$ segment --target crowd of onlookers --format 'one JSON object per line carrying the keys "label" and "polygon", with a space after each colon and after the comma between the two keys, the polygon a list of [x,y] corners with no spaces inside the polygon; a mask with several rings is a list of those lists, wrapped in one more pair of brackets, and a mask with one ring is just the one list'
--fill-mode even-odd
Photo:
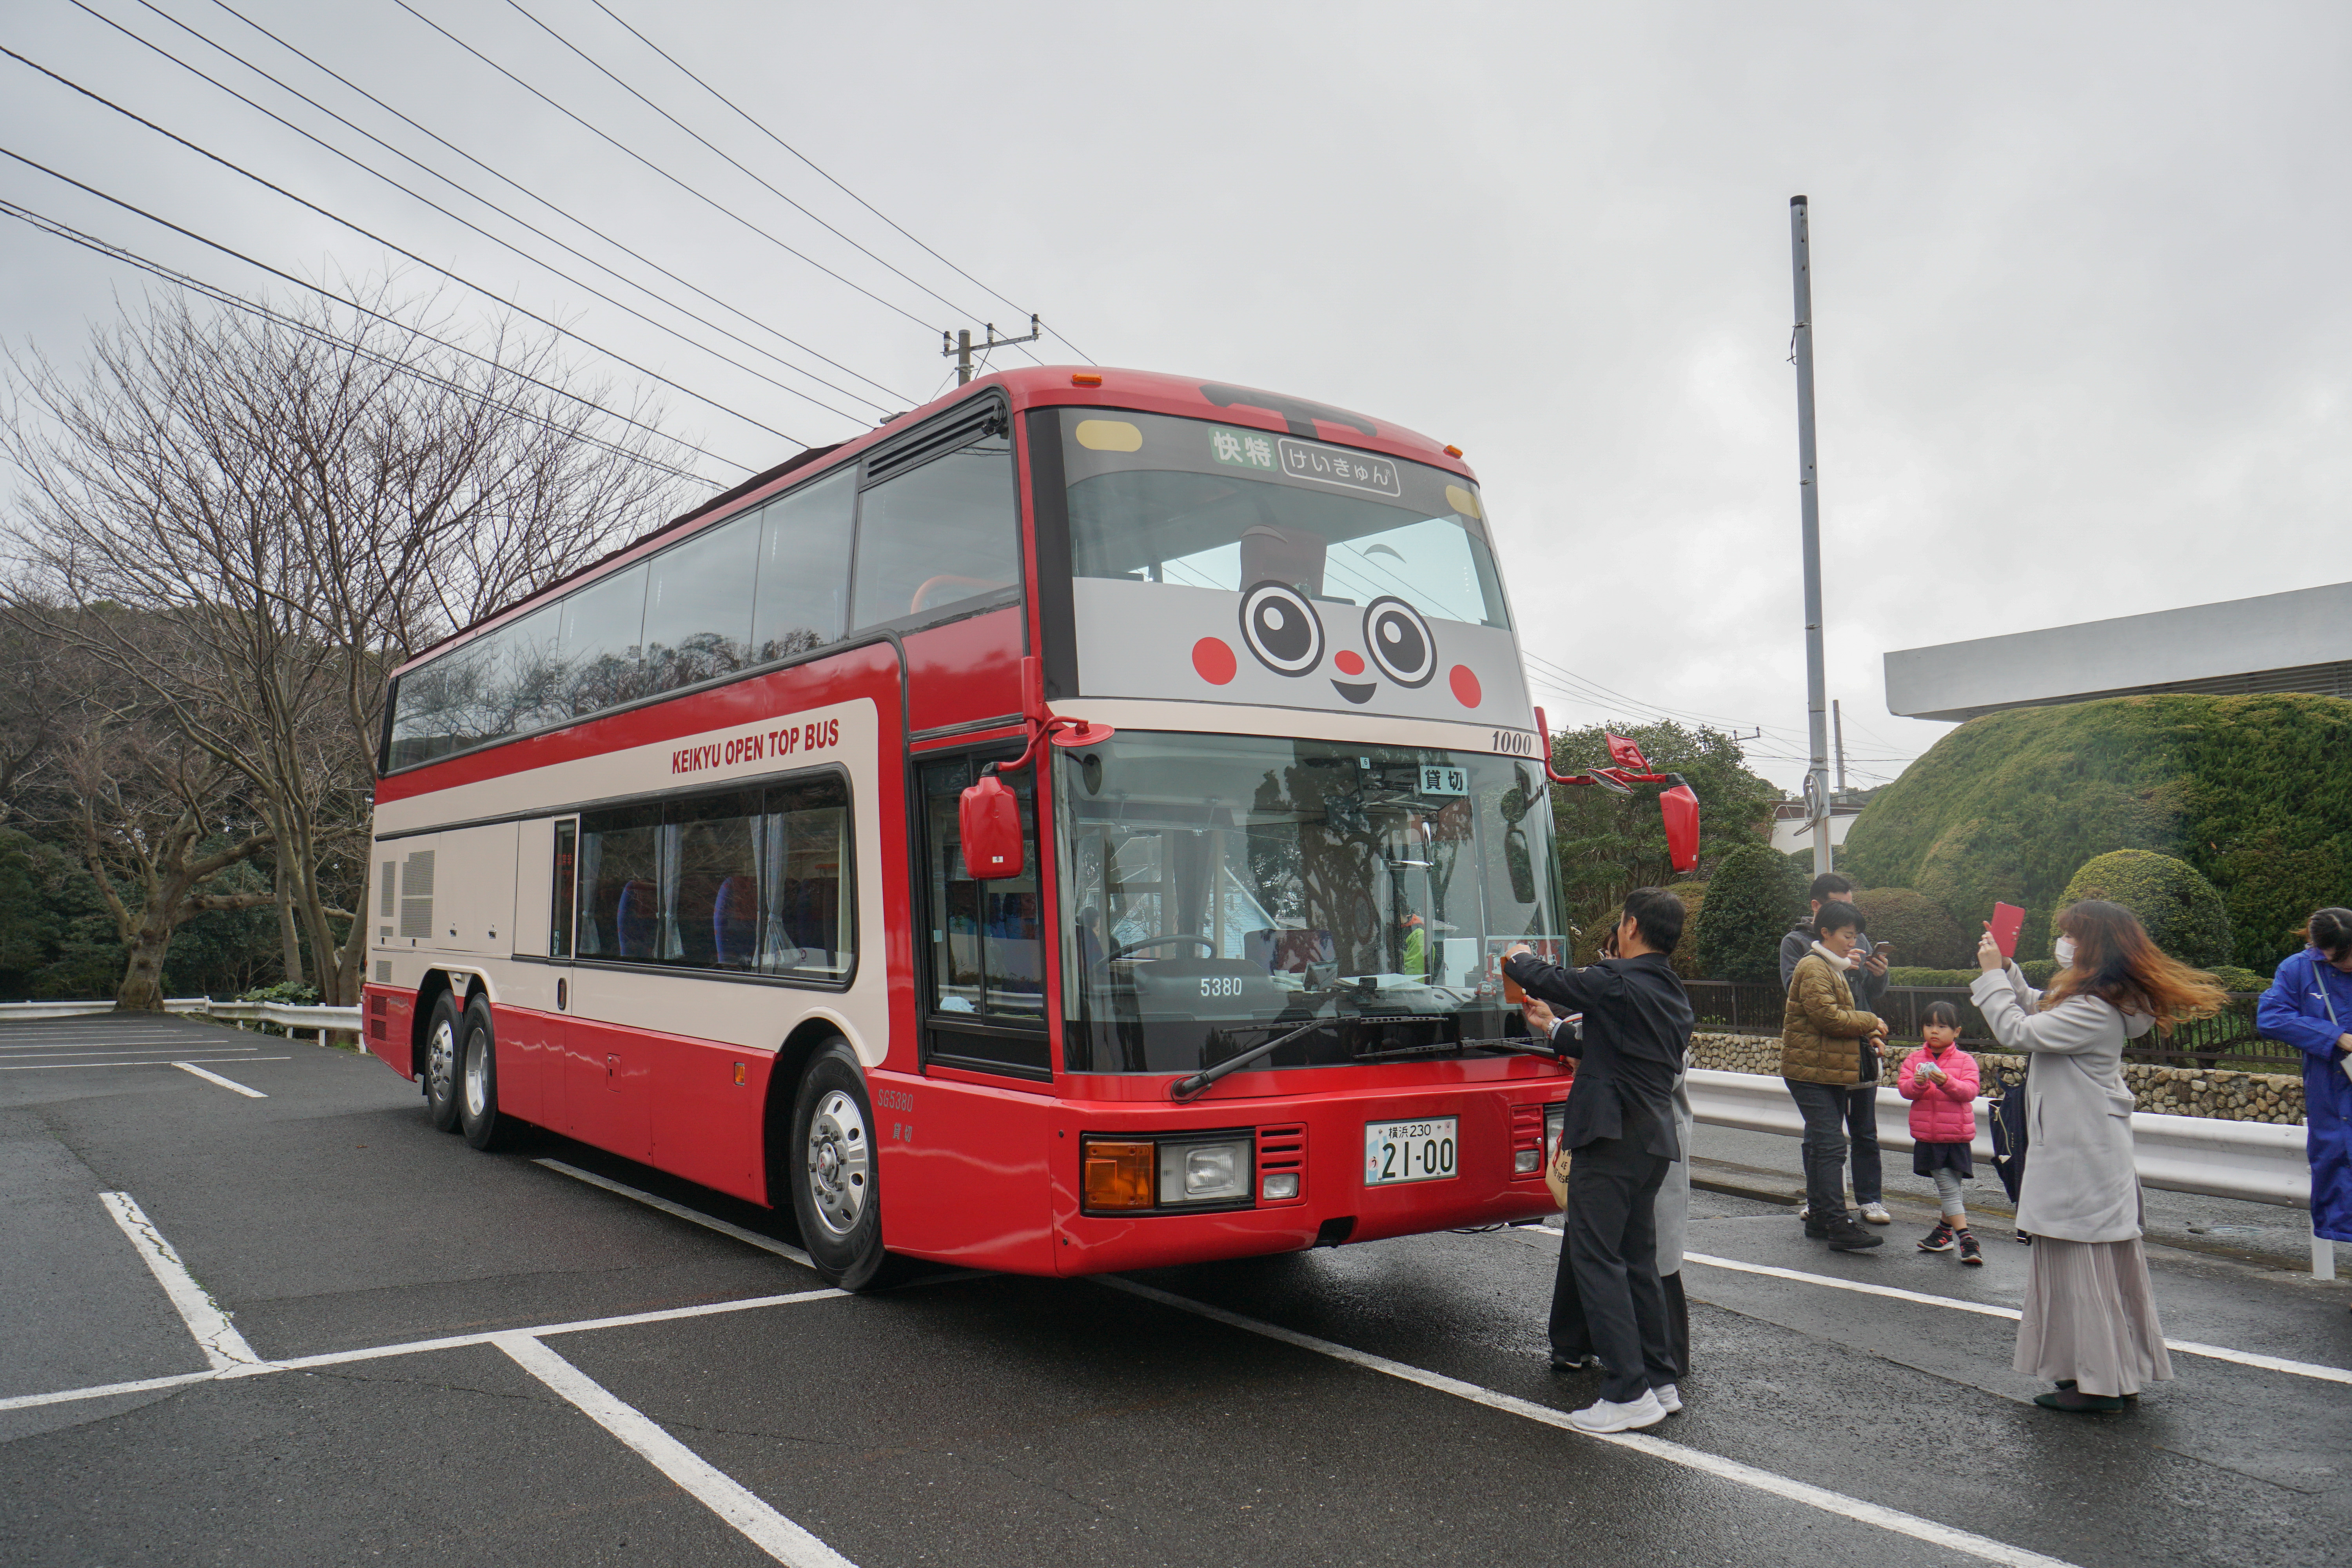
{"label": "crowd of onlookers", "polygon": [[[2027,1058],[2023,1081],[2003,1096],[1994,1119],[1996,1160],[2016,1205],[2015,1239],[2031,1247],[2014,1368],[2053,1386],[2034,1402],[2062,1412],[2117,1412],[2172,1373],[2142,1244],[2144,1211],[2121,1058],[2129,1042],[2220,1010],[2222,986],[2159,951],[2127,908],[2090,898],[2059,911],[2051,984],[2034,989],[1988,924],[1970,997],[1996,1046]],[[1565,1174],[1564,1239],[1549,1330],[1553,1366],[1602,1374],[1597,1400],[1570,1417],[1580,1429],[1602,1433],[1649,1427],[1679,1409],[1691,1352],[1680,1276],[1692,1121],[1685,1089],[1693,1011],[1669,961],[1684,924],[1681,902],[1660,889],[1634,891],[1592,965],[1568,969],[1515,948],[1504,972],[1526,994],[1528,1024],[1578,1063],[1559,1150]],[[1890,1083],[1908,1104],[1914,1173],[1934,1182],[1941,1216],[1916,1248],[1982,1266],[1962,1190],[1974,1173],[1978,1100],[1993,1092],[1974,1056],[1960,1047],[1961,1016],[1948,1002],[1927,1009],[1920,1043],[1890,1064],[1888,1023],[1871,1008],[1886,992],[1889,949],[1868,940],[1848,880],[1831,873],[1814,879],[1808,914],[1782,941],[1781,1075],[1801,1115],[1805,1234],[1841,1252],[1868,1252],[1893,1219],[1885,1205],[1876,1120],[1879,1089]],[[2281,963],[2257,1010],[2262,1032],[2303,1052],[2315,1234],[2352,1242],[2352,910],[2329,907],[2309,918],[2304,950]]]}

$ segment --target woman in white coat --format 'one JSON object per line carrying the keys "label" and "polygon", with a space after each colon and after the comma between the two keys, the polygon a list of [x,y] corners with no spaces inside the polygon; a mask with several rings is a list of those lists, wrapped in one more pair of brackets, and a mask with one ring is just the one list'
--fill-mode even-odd
{"label": "woman in white coat", "polygon": [[2143,1213],[2129,1122],[2135,1101],[2119,1071],[2126,1040],[2219,1011],[2225,994],[2211,977],[2180,964],[2158,951],[2128,909],[2088,899],[2060,911],[2058,957],[2064,965],[2047,993],[2035,992],[1987,935],[1980,947],[1973,998],[2000,1046],[2028,1054],[2028,1160],[2016,1216],[2017,1228],[2035,1237],[2013,1364],[2016,1371],[2056,1384],[2035,1403],[2063,1412],[2119,1412],[2145,1383],[2172,1378],[2141,1243]]}

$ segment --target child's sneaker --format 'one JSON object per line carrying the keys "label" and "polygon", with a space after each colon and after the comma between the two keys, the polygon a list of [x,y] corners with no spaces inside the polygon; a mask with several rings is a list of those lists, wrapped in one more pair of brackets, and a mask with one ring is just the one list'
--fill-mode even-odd
{"label": "child's sneaker", "polygon": [[1982,1260],[1979,1244],[1970,1230],[1964,1229],[1958,1232],[1959,1260],[1963,1265],[1982,1266]]}
{"label": "child's sneaker", "polygon": [[1950,1251],[1955,1244],[1955,1232],[1949,1223],[1940,1223],[1925,1237],[1917,1242],[1918,1250],[1930,1253],[1941,1253]]}

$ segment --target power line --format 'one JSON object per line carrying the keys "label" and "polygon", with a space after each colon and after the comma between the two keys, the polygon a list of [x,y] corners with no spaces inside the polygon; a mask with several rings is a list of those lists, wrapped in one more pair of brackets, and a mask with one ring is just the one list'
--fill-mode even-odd
{"label": "power line", "polygon": [[[480,363],[493,364],[497,362],[421,331],[391,316],[274,267],[68,176],[2,146],[0,154],[266,273],[429,341]],[[528,374],[509,370],[523,381],[697,453],[750,472],[758,471],[750,465],[724,458],[641,421],[604,409],[602,405]]]}
{"label": "power line", "polygon": [[[390,370],[438,387],[626,460],[671,476],[718,488],[715,480],[628,449],[601,437],[562,425],[519,405],[496,401],[488,395],[254,301],[84,232],[7,199],[0,197],[0,214],[16,218],[39,231],[138,268],[173,285],[351,353]],[[587,404],[610,416],[635,424],[596,405]],[[454,347],[420,331],[415,334],[444,347]],[[507,374],[520,374],[501,365]]]}
{"label": "power line", "polygon": [[[390,103],[368,90],[278,35],[236,10],[224,0],[212,0],[213,4],[235,17],[247,27],[267,38],[282,49],[297,58],[352,92],[364,99],[415,130],[519,194],[536,203],[541,207],[594,237],[650,268],[713,304],[731,313],[746,322],[819,361],[882,391],[898,403],[905,404],[909,401],[906,395],[846,364],[833,359],[812,346],[782,331],[771,323],[734,305],[694,283],[620,240],[592,225],[574,214],[554,204],[535,191],[521,184],[450,141],[427,126],[403,112]],[[317,105],[316,100],[310,100],[268,73],[231,53],[230,57],[237,59],[250,69],[268,78],[296,96],[304,98],[305,102],[310,102],[331,115],[335,112],[331,110],[326,110],[323,105]],[[225,53],[231,52],[207,37],[205,41]],[[492,205],[477,194],[470,192],[467,193],[488,206]],[[167,19],[173,20],[175,24],[191,32],[194,30],[187,28],[187,25],[167,16]],[[140,0],[141,4],[148,5],[151,10],[156,8],[147,0]],[[412,163],[418,162],[404,153],[399,154]],[[622,276],[607,266],[604,269],[616,276]],[[446,183],[455,184],[446,180],[436,172],[436,178],[444,178]],[[851,393],[847,395],[857,396],[864,402],[862,395]],[[343,121],[345,124],[350,124],[350,121]],[[779,357],[770,353],[771,358]],[[394,153],[398,153],[399,149],[394,148]],[[418,163],[420,168],[426,167]],[[493,210],[503,210],[493,206]],[[534,228],[532,232],[542,232]],[[454,188],[464,189],[461,185]],[[643,287],[633,283],[634,287]],[[523,221],[517,217],[516,222]],[[575,250],[572,254],[581,254]],[[560,245],[563,242],[554,241]],[[362,131],[362,134],[369,134]],[[336,116],[340,121],[341,116]]]}
{"label": "power line", "polygon": [[[596,8],[759,132],[835,186],[893,230],[968,281],[1025,316],[1031,311],[984,283],[902,226],[777,134],[604,4],[604,0],[591,0]],[[1090,364],[1097,363],[1058,330],[1050,329],[1055,336]]]}
{"label": "power line", "polygon": [[[435,211],[570,284],[738,370],[837,416],[862,424],[862,417],[838,408],[719,352],[530,254],[261,105],[164,48],[89,7],[83,0],[69,0],[70,4],[240,102]],[[652,299],[821,384],[878,410],[884,405],[786,362],[722,327],[654,293],[496,205],[467,191],[469,197],[586,262],[599,268]],[[142,4],[232,59],[454,188],[464,188],[276,79],[142,0]]]}
{"label": "power line", "polygon": [[776,187],[685,123],[514,0],[507,0],[509,6],[614,84],[755,183],[864,255],[957,313],[972,314],[867,247]]}
{"label": "power line", "polygon": [[913,313],[812,258],[659,165],[566,107],[416,10],[404,0],[392,0],[394,4],[454,44],[625,154],[782,250],[889,310],[929,330],[939,329]]}
{"label": "power line", "polygon": [[[16,51],[0,45],[1,53],[222,166],[390,250],[499,303],[564,337],[572,340],[688,396],[797,446],[807,447],[806,442],[688,388],[495,293],[278,185],[28,59]],[[56,173],[36,163],[45,173]]]}

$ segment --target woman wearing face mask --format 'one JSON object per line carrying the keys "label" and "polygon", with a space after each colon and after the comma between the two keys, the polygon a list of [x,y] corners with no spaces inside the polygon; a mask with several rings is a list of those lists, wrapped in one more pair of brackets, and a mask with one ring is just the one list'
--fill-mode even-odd
{"label": "woman wearing face mask", "polygon": [[2119,1412],[2145,1384],[2172,1377],[2141,1243],[2142,1206],[2129,1122],[2135,1099],[2122,1080],[2120,1057],[2127,1038],[2219,1012],[2225,995],[2211,977],[2180,964],[2156,949],[2131,911],[2111,902],[2087,899],[2059,912],[2071,962],[2045,994],[2032,990],[1987,932],[1978,952],[1981,973],[1971,993],[1997,1041],[2027,1056],[2028,1155],[2016,1225],[2035,1236],[2013,1363],[2016,1371],[2056,1384],[2034,1401],[2044,1407],[2071,1412]]}
{"label": "woman wearing face mask", "polygon": [[2315,1235],[2333,1241],[2352,1242],[2352,909],[2328,908],[2315,911],[2305,925],[2306,948],[2281,963],[2258,1005],[2257,1023],[2263,1036],[2294,1045],[2304,1055],[2307,1152],[2311,1169],[2311,1217]]}

